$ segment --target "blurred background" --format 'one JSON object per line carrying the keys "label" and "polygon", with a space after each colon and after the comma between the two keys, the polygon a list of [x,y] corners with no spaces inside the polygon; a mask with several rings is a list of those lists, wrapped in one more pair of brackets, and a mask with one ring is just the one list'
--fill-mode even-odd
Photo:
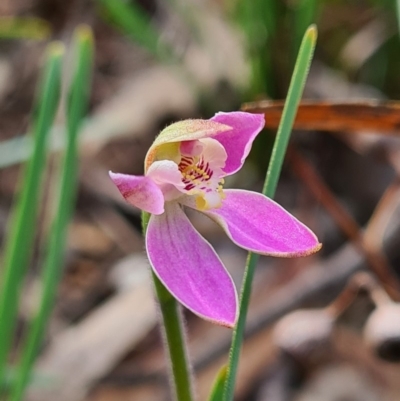
{"label": "blurred background", "polygon": [[[400,97],[400,47],[396,0],[110,0],[0,0],[0,241],[5,244],[15,197],[21,187],[19,176],[33,146],[27,135],[35,110],[34,100],[46,47],[51,40],[64,41],[67,51],[63,66],[64,88],[71,76],[71,42],[74,29],[82,23],[90,26],[94,35],[95,53],[89,107],[79,140],[79,176],[75,211],[70,226],[57,294],[26,401],[137,401],[170,401],[163,349],[141,231],[139,211],[127,205],[108,178],[108,171],[142,175],[144,155],[157,134],[169,123],[186,118],[208,118],[218,111],[245,109],[265,112],[268,125],[271,110],[281,107],[272,101],[285,98],[302,36],[310,23],[317,23],[319,37],[304,97],[313,101],[305,126],[296,126],[275,199],[316,232],[324,247],[318,254],[302,259],[262,258],[257,269],[245,343],[239,371],[236,396],[238,401],[397,401],[400,396],[400,288],[400,180],[400,107],[390,101]],[[32,257],[21,292],[14,341],[9,360],[10,372],[19,359],[25,332],[37,309],[41,291],[42,250],[52,217],[51,203],[54,192],[54,174],[64,147],[65,114],[62,109],[66,101],[65,88],[53,128]],[[209,324],[186,311],[190,353],[196,373],[198,400],[206,399],[217,371],[226,362],[232,331]],[[277,118],[257,139],[245,167],[227,182],[227,186],[261,191],[277,124]],[[189,215],[200,232],[214,245],[240,288],[247,253],[233,245],[213,222],[195,213]],[[337,123],[333,129],[322,123],[332,119]]]}

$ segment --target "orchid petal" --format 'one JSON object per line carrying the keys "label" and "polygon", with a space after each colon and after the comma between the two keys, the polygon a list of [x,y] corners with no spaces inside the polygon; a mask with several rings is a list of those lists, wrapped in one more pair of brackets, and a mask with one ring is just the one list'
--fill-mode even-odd
{"label": "orchid petal", "polygon": [[236,321],[237,305],[237,297],[234,285],[230,276],[218,256],[208,242],[200,236],[188,219],[178,203],[169,201],[166,205],[166,212],[160,216],[151,216],[147,230],[146,241],[146,248],[149,259],[155,273],[166,287],[176,299],[193,312],[206,319],[225,326],[232,327]]}
{"label": "orchid petal", "polygon": [[263,129],[265,122],[263,114],[254,114],[243,112],[234,112],[226,113],[220,112],[210,119],[211,121],[220,123],[231,127],[231,129],[227,131],[222,131],[212,137],[217,140],[222,144],[226,151],[228,156],[224,169],[224,171],[228,176],[238,171],[242,166],[251,149],[252,143],[259,132]]}
{"label": "orchid petal", "polygon": [[[283,257],[293,257],[306,256],[318,251],[322,247],[315,235],[304,225],[274,201],[259,193],[241,190],[224,190],[226,196],[220,208],[201,211],[219,223],[234,243],[243,248],[260,254]],[[183,200],[188,207],[196,208],[195,204],[187,196]]]}
{"label": "orchid petal", "polygon": [[109,172],[110,177],[126,201],[136,207],[147,212],[158,215],[164,213],[164,197],[161,190],[151,178],[144,176],[137,176],[117,173]]}

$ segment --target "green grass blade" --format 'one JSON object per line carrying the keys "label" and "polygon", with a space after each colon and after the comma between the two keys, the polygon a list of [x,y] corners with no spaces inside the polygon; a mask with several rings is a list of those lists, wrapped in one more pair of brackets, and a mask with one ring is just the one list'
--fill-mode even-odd
{"label": "green grass blade", "polygon": [[213,386],[212,390],[208,399],[208,401],[221,401],[223,398],[225,383],[227,375],[228,366],[224,365],[219,371],[214,383]]}
{"label": "green grass blade", "polygon": [[[274,196],[279,177],[298,106],[301,99],[305,83],[307,77],[317,38],[317,30],[315,26],[311,26],[306,32],[303,39],[292,77],[288,93],[274,145],[269,165],[263,190],[263,194],[271,198]],[[244,335],[247,312],[250,299],[252,282],[256,265],[259,258],[257,254],[249,253],[243,280],[242,289],[240,299],[240,311],[238,321],[233,333],[232,343],[230,353],[228,373],[225,385],[224,401],[233,401],[234,389],[240,353]]]}
{"label": "green grass blade", "polygon": [[144,11],[137,5],[134,2],[128,3],[121,0],[97,0],[107,15],[111,20],[120,30],[149,51],[151,53],[161,61],[166,62],[171,61],[173,53],[169,47],[160,40],[160,36],[158,32],[153,26],[150,19]]}
{"label": "green grass blade", "polygon": [[280,8],[275,0],[268,1],[262,0],[254,0],[250,1],[244,0],[238,0],[234,7],[233,17],[243,32],[247,42],[246,46],[251,69],[251,77],[248,90],[244,95],[245,99],[250,100],[261,94],[266,94],[270,97],[274,97],[276,89],[272,74],[273,66],[272,53],[273,45],[276,36],[280,13]]}
{"label": "green grass blade", "polygon": [[5,366],[8,354],[12,341],[12,335],[15,324],[21,287],[27,263],[31,254],[31,248],[34,236],[35,220],[39,203],[42,173],[44,169],[46,160],[46,147],[48,134],[57,110],[60,92],[61,70],[62,57],[64,49],[61,43],[52,43],[49,47],[38,99],[36,112],[33,121],[34,147],[33,155],[27,166],[21,188],[22,191],[18,199],[16,209],[11,222],[10,231],[5,250],[4,262],[0,286],[0,381],[4,376]]}
{"label": "green grass blade", "polygon": [[263,194],[271,198],[274,197],[277,185],[281,171],[287,147],[299,104],[301,99],[308,74],[316,43],[317,37],[317,29],[314,24],[307,29],[302,41],[288,92],[277,134],[272,152],[270,161],[263,190]]}
{"label": "green grass blade", "polygon": [[62,263],[67,232],[67,226],[72,212],[75,197],[77,176],[77,138],[87,108],[90,83],[90,77],[93,59],[93,42],[91,30],[86,27],[77,28],[75,49],[76,65],[75,72],[71,86],[67,106],[67,129],[68,133],[67,146],[62,165],[57,208],[50,233],[49,247],[44,264],[42,278],[43,290],[41,303],[39,311],[31,325],[23,351],[16,381],[12,392],[11,401],[17,401],[21,400],[30,377],[33,364],[38,351],[49,316],[51,312],[62,267]]}

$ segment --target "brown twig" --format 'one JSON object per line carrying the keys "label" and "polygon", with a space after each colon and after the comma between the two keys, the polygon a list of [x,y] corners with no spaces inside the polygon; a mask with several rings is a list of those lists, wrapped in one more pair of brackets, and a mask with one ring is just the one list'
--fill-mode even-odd
{"label": "brown twig", "polygon": [[[356,132],[375,131],[380,134],[394,134],[399,135],[400,131],[400,102],[372,100],[364,101],[317,101],[307,100],[300,103],[293,128],[301,130],[341,132]],[[266,118],[266,128],[277,128],[279,123],[283,108],[284,101],[262,101],[260,102],[247,103],[242,106],[242,110],[254,113],[264,113]]]}

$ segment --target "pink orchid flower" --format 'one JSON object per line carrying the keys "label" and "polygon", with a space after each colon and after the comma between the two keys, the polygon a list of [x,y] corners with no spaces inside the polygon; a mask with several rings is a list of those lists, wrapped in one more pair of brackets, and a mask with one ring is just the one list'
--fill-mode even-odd
{"label": "pink orchid flower", "polygon": [[185,306],[198,315],[213,322],[230,327],[234,326],[237,316],[237,295],[232,279],[213,248],[195,229],[183,211],[182,205],[202,212],[219,224],[234,243],[247,250],[265,255],[284,257],[304,256],[316,252],[321,247],[315,235],[305,226],[275,202],[259,193],[233,189],[223,189],[224,178],[236,172],[241,168],[255,138],[264,126],[264,115],[241,112],[217,113],[211,120],[187,120],[174,123],[162,131],[148,151],[145,161],[145,176],[138,176],[110,173],[111,178],[127,202],[151,214],[146,235],[146,249],[150,263],[155,273],[168,290]]}

